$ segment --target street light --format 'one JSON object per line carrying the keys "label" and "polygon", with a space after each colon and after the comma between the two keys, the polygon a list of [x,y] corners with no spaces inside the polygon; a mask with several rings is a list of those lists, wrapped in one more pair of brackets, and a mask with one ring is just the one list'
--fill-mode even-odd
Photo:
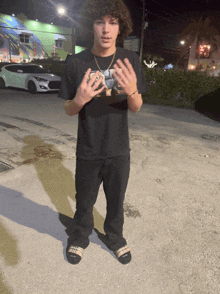
{"label": "street light", "polygon": [[[76,40],[75,27],[74,29],[73,24],[71,21],[72,36],[72,53],[74,56],[75,52]],[[60,8],[59,6],[57,10],[58,14],[62,15],[66,15],[66,12],[65,8],[61,7]]]}
{"label": "street light", "polygon": [[58,12],[60,15],[64,15],[66,12],[64,8],[62,7],[58,7]]}
{"label": "street light", "polygon": [[185,41],[183,40],[179,42],[183,45],[185,44]]}

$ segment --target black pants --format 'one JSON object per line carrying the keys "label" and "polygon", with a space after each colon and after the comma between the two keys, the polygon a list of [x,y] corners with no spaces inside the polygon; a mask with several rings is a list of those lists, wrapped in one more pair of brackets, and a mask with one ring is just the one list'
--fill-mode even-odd
{"label": "black pants", "polygon": [[130,168],[130,155],[123,156],[100,160],[87,160],[77,159],[76,164],[76,173],[75,177],[76,185],[76,211],[73,220],[73,232],[69,239],[69,243],[72,245],[81,247],[85,249],[89,244],[89,235],[91,234],[94,227],[93,212],[93,207],[97,199],[99,188],[102,181],[107,203],[107,212],[104,224],[104,228],[110,249],[115,251],[126,245],[126,241],[123,237],[123,227],[124,221],[123,204],[129,176]]}

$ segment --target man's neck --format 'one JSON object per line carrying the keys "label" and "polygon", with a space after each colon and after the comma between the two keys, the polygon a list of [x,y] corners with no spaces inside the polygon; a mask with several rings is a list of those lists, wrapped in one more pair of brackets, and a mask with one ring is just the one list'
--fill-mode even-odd
{"label": "man's neck", "polygon": [[92,51],[93,54],[97,56],[103,57],[107,57],[113,55],[115,53],[116,49],[116,47],[108,48],[107,49],[103,48],[99,48],[95,46],[93,46]]}

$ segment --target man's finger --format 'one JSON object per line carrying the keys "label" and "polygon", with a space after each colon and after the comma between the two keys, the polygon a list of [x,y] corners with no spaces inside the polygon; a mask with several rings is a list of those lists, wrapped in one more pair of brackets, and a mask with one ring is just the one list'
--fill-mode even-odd
{"label": "man's finger", "polygon": [[94,95],[97,95],[101,93],[105,88],[106,90],[106,86],[104,85],[103,87],[96,91],[95,92],[96,94]]}
{"label": "man's finger", "polygon": [[[96,90],[98,88],[103,81],[103,77],[101,76],[98,80],[94,82],[95,88]],[[104,84],[104,86],[105,86],[105,85]]]}
{"label": "man's finger", "polygon": [[128,70],[131,75],[135,74],[134,70],[132,65],[126,57],[124,60],[126,66]]}
{"label": "man's finger", "polygon": [[85,74],[83,79],[82,82],[87,82],[87,81],[89,77],[90,71],[91,73],[91,68],[88,68],[88,69]]}
{"label": "man's finger", "polygon": [[92,86],[96,80],[98,76],[99,74],[100,76],[100,72],[98,70],[92,77],[89,82],[88,85],[88,86]]}
{"label": "man's finger", "polygon": [[122,86],[120,87],[124,87],[125,86],[124,81],[127,81],[127,78],[125,76],[121,76],[116,72],[112,74],[114,75],[113,76],[117,82]]}
{"label": "man's finger", "polygon": [[116,70],[120,77],[121,75],[121,77],[126,76],[128,79],[131,75],[131,74],[127,67],[126,66],[121,60],[117,60],[117,64],[114,65],[115,70]]}
{"label": "man's finger", "polygon": [[118,59],[115,65],[117,67],[121,67],[119,68],[125,72],[128,71],[128,70],[123,62],[119,59]]}

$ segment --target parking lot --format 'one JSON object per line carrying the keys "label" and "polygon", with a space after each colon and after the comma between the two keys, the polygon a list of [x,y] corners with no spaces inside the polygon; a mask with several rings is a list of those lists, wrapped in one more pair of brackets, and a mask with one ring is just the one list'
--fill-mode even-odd
{"label": "parking lot", "polygon": [[[72,117],[66,115],[64,109],[64,100],[57,97],[57,93],[33,95],[21,90],[8,89],[0,91],[0,160],[13,168],[0,174],[0,232],[2,237],[0,243],[0,293],[25,294],[58,294],[62,293],[117,294],[132,294],[136,292],[142,294],[220,294],[220,272],[219,267],[220,245],[220,205],[219,194],[220,180],[219,176],[220,158],[220,124],[195,111],[166,106],[144,104],[138,114],[128,113],[131,155],[131,170],[126,195],[124,209],[125,218],[124,233],[132,253],[132,262],[126,266],[121,265],[99,238],[94,230],[90,238],[90,243],[79,265],[73,266],[67,262],[65,252],[67,237],[65,224],[60,217],[72,218],[75,211],[75,153],[78,119],[77,115]],[[94,210],[95,228],[102,233],[106,210],[105,195],[101,184]]]}

